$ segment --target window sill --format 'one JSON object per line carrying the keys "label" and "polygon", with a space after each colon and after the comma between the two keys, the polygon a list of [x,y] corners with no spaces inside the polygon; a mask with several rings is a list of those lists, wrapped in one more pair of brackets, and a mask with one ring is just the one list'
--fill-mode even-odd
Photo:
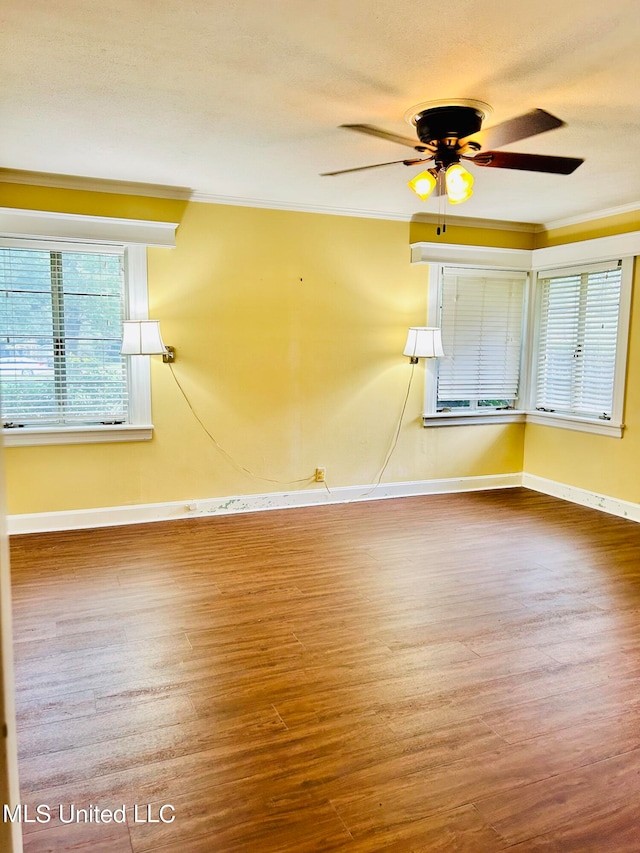
{"label": "window sill", "polygon": [[153,435],[153,425],[111,425],[67,427],[39,427],[2,429],[4,447],[52,445],[120,442],[141,441],[150,440]]}
{"label": "window sill", "polygon": [[622,437],[624,425],[604,420],[597,420],[556,413],[534,411],[527,414],[526,419],[528,423],[590,433],[618,438]]}
{"label": "window sill", "polygon": [[441,412],[429,414],[423,414],[423,427],[489,424],[524,423],[527,415],[521,410],[509,410],[482,412],[476,411],[466,413],[456,412]]}
{"label": "window sill", "polygon": [[622,437],[624,425],[610,422],[554,413],[538,412],[526,412],[522,410],[511,410],[481,413],[473,412],[464,413],[454,412],[423,414],[423,426],[428,428],[449,426],[518,423],[527,423],[584,432],[618,438]]}

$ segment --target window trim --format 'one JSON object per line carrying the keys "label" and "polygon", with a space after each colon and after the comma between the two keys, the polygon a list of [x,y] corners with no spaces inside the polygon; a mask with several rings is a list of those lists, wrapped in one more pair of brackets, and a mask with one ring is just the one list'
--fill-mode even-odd
{"label": "window trim", "polygon": [[[15,248],[45,248],[49,250],[71,251],[82,247],[100,252],[122,254],[125,273],[125,310],[130,319],[148,320],[147,245],[174,247],[177,223],[155,222],[0,208],[0,245]],[[11,430],[2,430],[3,444],[8,447],[97,443],[150,440],[152,436],[150,362],[148,356],[128,359],[128,378],[130,393],[130,424],[77,426],[27,427]]]}
{"label": "window trim", "polygon": [[446,412],[424,413],[422,417],[424,427],[463,426],[495,424],[524,423],[527,419],[527,413],[519,408],[510,410],[496,410],[479,413],[473,412],[464,413],[456,412]]}
{"label": "window trim", "polygon": [[[623,435],[625,425],[623,421],[630,326],[631,306],[636,257],[640,256],[640,230],[532,250],[519,250],[463,245],[419,242],[411,246],[412,263],[429,265],[427,323],[436,326],[442,266],[465,266],[480,269],[509,269],[530,272],[530,282],[525,294],[526,331],[522,354],[520,408],[514,410],[476,413],[436,413],[436,394],[437,368],[435,360],[426,359],[425,376],[425,403],[422,419],[424,427],[516,423],[523,422],[619,438]],[[539,322],[537,309],[538,275],[566,267],[583,267],[618,258],[622,260],[622,278],[612,420],[604,421],[557,413],[541,413],[532,408],[537,323]]]}
{"label": "window trim", "polygon": [[65,242],[80,242],[104,245],[113,245],[136,244],[171,248],[175,248],[175,233],[178,223],[129,219],[0,207],[0,236],[13,239],[58,240]]}
{"label": "window trim", "polygon": [[529,410],[526,414],[526,422],[538,425],[547,426],[619,438],[623,436],[624,424],[611,421],[600,420],[585,418],[567,414],[535,411]]}
{"label": "window trim", "polygon": [[59,445],[120,442],[150,440],[153,436],[153,424],[119,424],[117,425],[105,425],[66,427],[44,427],[30,428],[26,427],[13,430],[3,430],[3,445],[9,447]]}

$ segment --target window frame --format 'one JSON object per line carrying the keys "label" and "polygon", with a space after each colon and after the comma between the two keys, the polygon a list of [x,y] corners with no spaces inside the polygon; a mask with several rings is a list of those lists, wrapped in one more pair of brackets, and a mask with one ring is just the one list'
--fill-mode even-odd
{"label": "window frame", "polygon": [[[123,259],[125,286],[125,315],[130,319],[148,320],[147,247],[152,246],[174,248],[177,223],[122,219],[4,208],[0,208],[0,246],[12,248],[33,248],[54,251],[90,251],[121,254]],[[41,426],[2,430],[3,444],[8,447],[141,441],[153,438],[151,407],[151,388],[149,355],[127,359],[127,370],[129,397],[129,423],[108,425]]]}
{"label": "window frame", "polygon": [[546,425],[621,438],[624,428],[623,416],[626,385],[626,366],[627,362],[634,269],[634,256],[608,258],[607,262],[621,262],[621,278],[612,404],[611,419],[609,420],[569,413],[538,411],[535,406],[538,360],[540,345],[541,305],[542,291],[541,281],[555,275],[560,275],[570,269],[574,270],[579,269],[583,274],[603,261],[594,261],[568,265],[564,267],[550,267],[537,269],[534,277],[532,299],[533,308],[530,325],[532,342],[529,369],[527,404],[527,422],[542,425]]}
{"label": "window frame", "polygon": [[[437,384],[438,368],[437,359],[426,359],[425,374],[425,404],[422,418],[424,427],[442,426],[517,423],[525,421],[525,412],[520,403],[522,396],[524,365],[527,357],[528,345],[527,323],[530,287],[530,274],[524,286],[523,329],[521,345],[519,395],[513,409],[474,408],[449,412],[437,412]],[[458,256],[453,255],[453,259],[429,263],[428,305],[427,325],[440,326],[439,316],[441,301],[441,291],[444,268],[461,269],[474,269],[480,273],[507,272],[529,273],[529,269],[521,264],[513,264],[513,255],[505,253],[503,264],[499,263],[499,250],[492,250],[492,263],[486,264],[473,262],[473,247],[455,247],[466,250]],[[525,252],[525,263],[528,263],[529,252]]]}

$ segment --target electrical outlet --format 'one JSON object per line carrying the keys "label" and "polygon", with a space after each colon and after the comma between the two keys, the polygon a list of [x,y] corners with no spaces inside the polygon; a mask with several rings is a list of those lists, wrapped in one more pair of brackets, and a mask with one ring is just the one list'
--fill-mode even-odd
{"label": "electrical outlet", "polygon": [[323,467],[317,467],[315,470],[315,482],[325,482],[325,475],[326,469]]}

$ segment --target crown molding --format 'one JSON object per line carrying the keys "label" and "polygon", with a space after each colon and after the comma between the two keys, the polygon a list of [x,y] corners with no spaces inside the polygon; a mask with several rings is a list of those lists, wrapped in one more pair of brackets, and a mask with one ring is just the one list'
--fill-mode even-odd
{"label": "crown molding", "polygon": [[191,189],[184,187],[123,181],[49,173],[44,173],[0,168],[0,182],[53,188],[101,192],[106,193],[184,200],[191,200],[193,193]]}
{"label": "crown molding", "polygon": [[[198,192],[189,188],[47,173],[5,169],[0,169],[0,182],[65,189],[183,200],[202,203],[324,214],[430,224],[438,224],[438,216],[434,214],[414,214],[296,203],[276,201],[271,199],[247,198]],[[450,217],[450,223],[460,226],[532,233],[544,227],[527,223],[467,217]]]}
{"label": "crown molding", "polygon": [[413,215],[388,211],[378,211],[367,209],[347,208],[292,202],[284,202],[265,199],[247,198],[231,196],[224,196],[198,192],[194,192],[191,198],[192,201],[204,203],[298,212],[331,215],[399,221],[411,221]]}
{"label": "crown molding", "polygon": [[532,269],[540,272],[558,267],[565,267],[577,264],[595,263],[619,258],[632,257],[640,255],[640,231],[634,231],[612,235],[536,249],[532,251]]}
{"label": "crown molding", "polygon": [[[388,220],[437,225],[441,223],[441,218],[436,214],[415,213],[411,214],[363,209],[356,209],[285,202],[216,195],[194,192],[190,200],[206,203],[286,210],[292,211]],[[543,229],[542,225],[531,223],[470,217],[448,216],[446,221],[454,226],[530,233],[531,234]]]}
{"label": "crown molding", "polygon": [[[272,200],[219,195],[201,192],[185,187],[47,173],[0,168],[0,182],[65,189],[89,191],[199,202],[204,203],[355,217],[430,224],[438,224],[438,215],[423,213],[413,214],[276,201]],[[636,211],[640,212],[640,201],[620,206],[543,223],[534,223],[459,216],[449,217],[450,223],[460,227],[478,228],[534,234]]]}
{"label": "crown molding", "polygon": [[216,204],[323,214],[402,221],[411,221],[412,214],[400,214],[388,211],[374,211],[363,209],[354,209],[276,201],[272,200],[219,195],[195,191],[189,188],[57,174],[5,169],[0,168],[0,182],[55,188],[170,199],[184,200],[208,204]]}
{"label": "crown molding", "polygon": [[638,201],[586,214],[550,221],[542,225],[537,227],[537,231],[548,231],[579,224],[629,213],[638,212],[640,215],[640,201]]}

